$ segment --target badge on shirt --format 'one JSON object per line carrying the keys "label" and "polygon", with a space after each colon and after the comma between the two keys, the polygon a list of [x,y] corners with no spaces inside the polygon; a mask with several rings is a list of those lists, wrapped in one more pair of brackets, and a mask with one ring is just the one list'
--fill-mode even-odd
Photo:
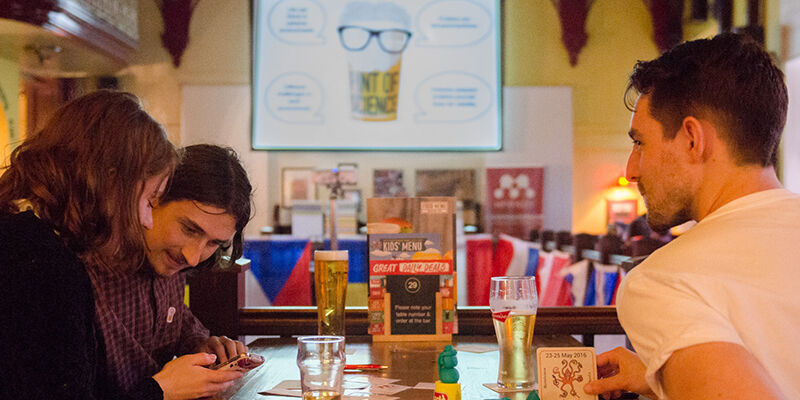
{"label": "badge on shirt", "polygon": [[596,400],[597,396],[585,394],[583,387],[590,381],[597,379],[596,355],[593,347],[539,347],[537,351],[537,356],[539,391],[541,400],[571,399],[580,400]]}
{"label": "badge on shirt", "polygon": [[167,314],[166,322],[168,323],[172,323],[174,316],[176,312],[176,308],[174,307],[169,307]]}

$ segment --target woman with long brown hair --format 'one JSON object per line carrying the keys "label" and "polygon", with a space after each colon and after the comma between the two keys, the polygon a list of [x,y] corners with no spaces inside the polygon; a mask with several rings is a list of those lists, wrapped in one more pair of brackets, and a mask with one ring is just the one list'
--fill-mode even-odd
{"label": "woman with long brown hair", "polygon": [[[177,156],[162,127],[145,112],[135,96],[122,92],[98,91],[73,100],[60,108],[42,130],[32,135],[14,150],[0,180],[0,355],[0,398],[67,399],[89,399],[98,397],[96,363],[102,349],[96,338],[92,288],[85,266],[89,264],[117,268],[140,265],[145,253],[143,230],[152,226],[151,202],[159,196],[174,168]],[[143,391],[159,390],[153,380]]]}

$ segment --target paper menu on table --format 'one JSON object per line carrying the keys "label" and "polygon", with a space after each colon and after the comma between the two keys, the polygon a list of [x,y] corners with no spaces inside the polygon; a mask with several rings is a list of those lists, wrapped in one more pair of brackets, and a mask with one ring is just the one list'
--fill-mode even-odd
{"label": "paper menu on table", "polygon": [[[344,393],[341,400],[394,400],[398,398],[389,395],[398,393],[409,388],[408,386],[398,385],[393,384],[397,379],[363,376],[345,378]],[[281,382],[271,389],[258,393],[264,395],[272,395],[302,398],[302,392],[299,380],[286,380]],[[348,389],[348,384],[353,385]]]}
{"label": "paper menu on table", "polygon": [[477,343],[475,344],[459,344],[455,346],[456,350],[460,352],[479,353],[483,353],[493,351],[498,351],[498,345],[494,343]]}
{"label": "paper menu on table", "polygon": [[434,390],[435,388],[435,383],[431,382],[419,382],[415,387],[414,385],[413,389],[424,390]]}
{"label": "paper menu on table", "polygon": [[451,335],[457,333],[456,312],[456,257],[455,212],[456,206],[455,197],[419,197],[415,198],[371,198],[367,200],[367,232],[369,267],[369,331],[374,341],[385,341],[404,340],[408,341],[451,340]]}

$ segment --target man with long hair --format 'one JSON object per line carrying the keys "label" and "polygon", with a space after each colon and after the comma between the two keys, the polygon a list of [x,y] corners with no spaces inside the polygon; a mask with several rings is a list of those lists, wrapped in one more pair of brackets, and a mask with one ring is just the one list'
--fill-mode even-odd
{"label": "man with long hair", "polygon": [[[110,385],[109,392],[131,392],[152,376],[158,383],[167,399],[192,398],[212,395],[229,387],[238,376],[221,376],[204,367],[214,362],[222,362],[247,350],[242,343],[225,337],[209,336],[209,332],[184,304],[185,271],[195,267],[204,270],[241,257],[243,245],[243,231],[250,218],[252,189],[244,169],[233,149],[213,145],[201,144],[186,147],[180,151],[180,160],[165,193],[153,203],[153,226],[145,232],[147,247],[147,261],[130,274],[98,269],[89,270],[97,294],[96,305],[101,335],[106,351],[103,371]],[[181,385],[186,381],[204,382],[195,386]]]}

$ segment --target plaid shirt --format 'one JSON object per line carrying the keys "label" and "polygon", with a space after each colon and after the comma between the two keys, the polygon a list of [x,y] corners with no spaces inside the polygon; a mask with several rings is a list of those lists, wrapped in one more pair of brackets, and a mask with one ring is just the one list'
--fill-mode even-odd
{"label": "plaid shirt", "polygon": [[100,341],[104,347],[105,361],[100,371],[112,386],[125,392],[132,390],[136,385],[160,371],[164,364],[177,356],[193,353],[198,345],[209,337],[209,332],[184,304],[185,277],[183,272],[169,277],[162,277],[156,274],[150,265],[147,264],[133,273],[110,271],[96,267],[87,267],[95,292],[96,319],[100,333]]}

